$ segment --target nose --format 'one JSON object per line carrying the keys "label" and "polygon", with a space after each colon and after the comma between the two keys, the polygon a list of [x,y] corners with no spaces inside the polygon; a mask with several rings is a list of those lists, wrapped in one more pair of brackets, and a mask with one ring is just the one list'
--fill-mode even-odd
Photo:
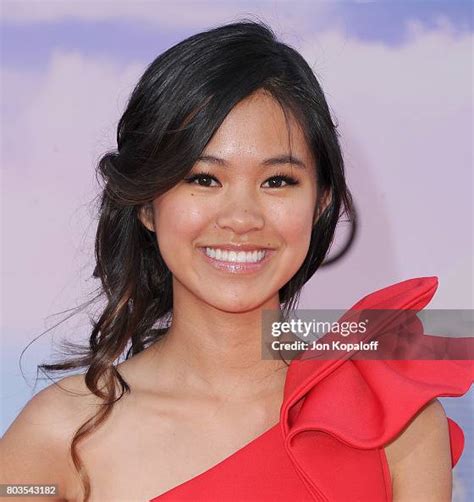
{"label": "nose", "polygon": [[259,230],[263,228],[264,224],[264,217],[262,209],[258,206],[257,196],[252,194],[247,191],[244,193],[241,192],[232,196],[226,196],[227,200],[224,207],[219,211],[216,222],[220,228],[229,230],[237,234],[242,234],[254,230]]}

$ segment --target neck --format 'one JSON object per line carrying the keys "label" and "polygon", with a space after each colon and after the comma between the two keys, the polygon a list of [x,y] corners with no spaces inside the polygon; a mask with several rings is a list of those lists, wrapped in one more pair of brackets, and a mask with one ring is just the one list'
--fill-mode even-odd
{"label": "neck", "polygon": [[163,339],[156,344],[156,351],[159,355],[161,374],[173,380],[175,386],[188,389],[194,396],[199,395],[216,399],[255,400],[282,392],[288,365],[280,359],[262,359],[262,310],[271,311],[265,314],[277,319],[280,315],[278,296],[255,309],[245,312],[224,312],[210,305],[182,299],[179,295],[174,298],[172,325]]}

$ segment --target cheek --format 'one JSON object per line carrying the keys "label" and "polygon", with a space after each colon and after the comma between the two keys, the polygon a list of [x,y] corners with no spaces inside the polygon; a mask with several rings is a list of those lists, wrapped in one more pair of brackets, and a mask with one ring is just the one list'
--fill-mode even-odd
{"label": "cheek", "polygon": [[189,244],[189,242],[198,237],[200,232],[207,221],[205,211],[197,203],[193,201],[193,197],[174,196],[163,198],[155,207],[155,227],[158,239],[159,247],[163,254],[167,251],[175,254],[177,249],[182,249],[184,243]]}
{"label": "cheek", "polygon": [[282,241],[286,243],[287,247],[301,248],[309,245],[311,235],[313,219],[313,214],[314,206],[309,198],[302,198],[274,207],[272,213],[273,228],[280,234]]}

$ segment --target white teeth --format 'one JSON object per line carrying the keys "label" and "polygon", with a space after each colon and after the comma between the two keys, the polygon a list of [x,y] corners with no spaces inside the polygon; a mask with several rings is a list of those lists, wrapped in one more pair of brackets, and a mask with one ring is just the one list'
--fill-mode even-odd
{"label": "white teeth", "polygon": [[239,252],[217,249],[206,247],[205,250],[206,254],[212,258],[223,261],[245,263],[255,263],[260,261],[264,258],[265,254],[265,250],[259,251],[248,252],[242,251]]}

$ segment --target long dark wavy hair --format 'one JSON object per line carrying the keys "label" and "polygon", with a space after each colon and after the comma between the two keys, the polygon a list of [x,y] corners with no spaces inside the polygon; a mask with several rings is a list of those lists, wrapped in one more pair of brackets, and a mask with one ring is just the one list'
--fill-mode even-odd
{"label": "long dark wavy hair", "polygon": [[77,430],[70,444],[72,459],[83,484],[85,501],[91,496],[90,480],[77,451],[78,442],[98,427],[109,415],[113,404],[131,389],[114,365],[123,354],[127,359],[137,354],[166,334],[172,318],[172,276],[160,253],[155,235],[139,221],[139,211],[150,207],[151,202],[183,180],[217,129],[234,106],[257,90],[265,90],[279,103],[287,118],[290,112],[301,125],[315,161],[319,194],[330,193],[330,204],[319,214],[321,196],[317,206],[318,218],[313,227],[308,253],[299,270],[279,291],[280,305],[285,317],[297,305],[302,287],[322,264],[332,243],[337,223],[343,214],[354,219],[352,199],[345,180],[343,159],[337,127],[333,122],[324,94],[311,68],[297,51],[278,40],[271,28],[263,22],[247,18],[193,35],[162,53],[148,66],[133,90],[117,128],[117,149],[102,155],[97,166],[98,180],[101,186],[98,224],[95,241],[95,268],[92,277],[100,279],[97,298],[105,299],[105,306],[92,322],[92,332],[86,346],[64,342],[66,359],[56,363],[37,365],[45,373],[86,368],[85,385],[103,403],[98,412]]}

